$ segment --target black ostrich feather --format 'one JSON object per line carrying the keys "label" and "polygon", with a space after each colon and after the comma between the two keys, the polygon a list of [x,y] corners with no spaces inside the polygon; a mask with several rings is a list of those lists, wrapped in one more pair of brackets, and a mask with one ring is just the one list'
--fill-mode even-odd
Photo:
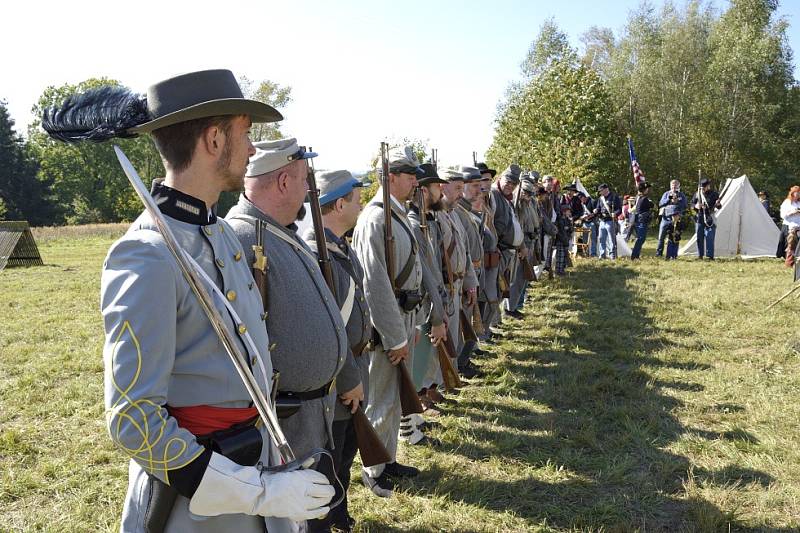
{"label": "black ostrich feather", "polygon": [[127,130],[151,120],[147,107],[146,99],[124,87],[108,86],[69,96],[61,106],[48,108],[43,112],[42,127],[53,138],[66,142],[76,142],[86,140],[94,142],[102,142],[115,137],[127,138],[137,136]]}

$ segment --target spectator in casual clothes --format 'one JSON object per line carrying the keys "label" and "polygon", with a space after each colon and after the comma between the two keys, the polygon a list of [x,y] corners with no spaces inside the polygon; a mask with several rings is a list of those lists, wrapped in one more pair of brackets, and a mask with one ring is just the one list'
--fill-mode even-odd
{"label": "spectator in casual clothes", "polygon": [[770,203],[767,192],[762,190],[758,194],[759,199],[762,205],[769,214],[770,212],[771,205]]}
{"label": "spectator in casual clothes", "polygon": [[795,257],[794,253],[797,247],[798,237],[800,230],[800,186],[795,186],[791,187],[787,196],[780,206],[780,214],[787,231],[785,254],[785,264],[790,267],[794,265]]}
{"label": "spectator in casual clothes", "polygon": [[677,212],[671,216],[670,224],[666,228],[667,243],[666,260],[677,259],[679,245],[683,228],[682,218]]}

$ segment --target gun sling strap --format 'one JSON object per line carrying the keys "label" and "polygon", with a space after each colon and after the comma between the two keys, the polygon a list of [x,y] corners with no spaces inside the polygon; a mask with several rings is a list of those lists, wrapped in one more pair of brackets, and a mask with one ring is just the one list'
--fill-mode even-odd
{"label": "gun sling strap", "polygon": [[[411,244],[411,252],[405,264],[398,275],[395,280],[395,286],[398,290],[403,286],[410,276],[413,270],[417,253],[417,243],[411,231],[394,210],[391,210],[391,216],[396,220],[403,229],[407,235]],[[383,202],[376,202],[373,204],[383,209],[384,207]]]}

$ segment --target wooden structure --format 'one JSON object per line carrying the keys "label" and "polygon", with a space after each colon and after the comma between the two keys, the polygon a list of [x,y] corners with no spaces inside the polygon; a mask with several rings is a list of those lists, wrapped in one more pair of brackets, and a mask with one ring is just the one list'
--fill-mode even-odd
{"label": "wooden structure", "polygon": [[43,262],[27,221],[0,221],[0,272],[6,267],[43,265]]}

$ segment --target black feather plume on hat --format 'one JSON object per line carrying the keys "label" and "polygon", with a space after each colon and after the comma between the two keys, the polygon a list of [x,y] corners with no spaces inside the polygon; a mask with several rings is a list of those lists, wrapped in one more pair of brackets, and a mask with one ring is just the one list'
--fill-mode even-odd
{"label": "black feather plume on hat", "polygon": [[126,138],[135,137],[136,133],[128,133],[129,129],[149,121],[151,117],[148,111],[146,98],[131,91],[124,87],[107,86],[71,96],[59,107],[50,107],[43,112],[42,127],[53,138],[66,142],[76,142],[86,140],[94,142],[102,142],[115,137]]}

